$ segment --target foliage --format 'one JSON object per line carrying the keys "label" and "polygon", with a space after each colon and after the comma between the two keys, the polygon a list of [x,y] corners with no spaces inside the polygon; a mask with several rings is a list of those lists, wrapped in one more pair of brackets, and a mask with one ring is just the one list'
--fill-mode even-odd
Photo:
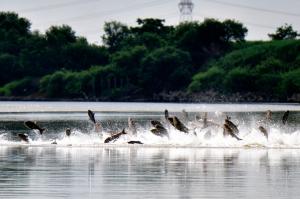
{"label": "foliage", "polygon": [[224,54],[230,47],[232,42],[240,42],[244,40],[247,30],[241,23],[236,22],[232,20],[227,20],[223,22],[213,19],[205,19],[203,23],[191,22],[183,23],[176,27],[174,33],[174,38],[178,41],[177,43],[178,47],[189,52],[191,54],[193,62],[196,67],[195,70],[199,70],[203,64],[205,64],[208,60],[212,58],[216,58]]}
{"label": "foliage", "polygon": [[33,78],[29,77],[25,77],[25,78],[18,80],[13,81],[7,84],[0,88],[0,95],[3,96],[27,96],[38,91],[37,81]]}
{"label": "foliage", "polygon": [[256,74],[253,74],[251,70],[244,68],[238,67],[229,71],[224,80],[224,87],[228,90],[232,92],[244,92],[255,91],[255,81],[253,81],[255,78]]}
{"label": "foliage", "polygon": [[176,91],[192,93],[213,90],[224,94],[254,92],[283,97],[299,93],[300,41],[295,40],[298,33],[289,25],[279,27],[276,33],[270,34],[274,41],[244,41],[248,30],[242,23],[232,20],[221,21],[214,19],[206,19],[202,22],[197,21],[184,23],[174,26],[165,25],[165,20],[152,18],[137,19],[137,26],[129,26],[117,21],[112,21],[104,23],[103,45],[90,44],[84,37],[77,36],[75,31],[68,25],[52,26],[44,33],[30,30],[30,21],[13,12],[0,12],[0,94],[7,96],[43,96],[47,98],[74,98],[114,100],[126,100],[132,98],[145,98],[150,99],[157,94]]}
{"label": "foliage", "polygon": [[93,67],[88,70],[79,72],[73,72],[64,70],[56,72],[50,75],[44,76],[40,81],[40,92],[45,94],[48,97],[54,98],[67,97],[82,97],[86,98],[100,96],[104,96],[111,91],[109,90],[118,88],[118,84],[122,84],[118,79],[118,74],[112,66],[103,67],[97,66],[98,67]]}
{"label": "foliage", "polygon": [[142,64],[141,73],[143,76],[141,83],[143,91],[148,94],[157,93],[164,91],[180,90],[186,87],[190,80],[192,67],[191,66],[191,59],[188,53],[178,49],[171,47],[157,49],[149,54],[143,59]]}
{"label": "foliage", "polygon": [[281,96],[291,96],[295,93],[300,93],[300,70],[299,68],[295,70],[293,70],[283,74],[282,76],[282,80],[280,86]]}
{"label": "foliage", "polygon": [[[189,86],[189,91],[199,91],[213,89],[222,91],[225,93],[241,92],[239,93],[252,92],[261,93],[280,97],[285,100],[285,96],[290,96],[296,93],[299,93],[299,84],[298,79],[300,65],[299,61],[300,41],[284,40],[286,41],[276,41],[253,44],[243,48],[232,51],[220,59],[206,66],[207,70],[200,72],[194,76],[192,81]],[[224,70],[222,77],[222,73],[218,76],[220,70]],[[223,78],[223,82],[219,79]]]}
{"label": "foliage", "polygon": [[276,32],[272,34],[268,34],[269,37],[273,40],[283,40],[292,39],[296,39],[297,35],[298,37],[298,32],[294,30],[292,26],[287,24],[284,24],[286,25],[277,28]]}
{"label": "foliage", "polygon": [[112,21],[110,22],[105,22],[104,26],[104,30],[105,34],[102,37],[103,42],[105,46],[107,46],[110,51],[110,52],[114,52],[120,49],[121,43],[123,40],[129,36],[129,29],[126,25],[116,21]]}
{"label": "foliage", "polygon": [[196,92],[203,91],[211,89],[216,90],[218,90],[223,87],[219,85],[222,85],[225,72],[223,69],[216,67],[212,67],[207,70],[208,71],[201,72],[195,75],[192,82],[189,86],[188,90],[190,91],[188,92]]}
{"label": "foliage", "polygon": [[150,18],[142,19],[138,18],[137,21],[138,27],[135,27],[131,28],[131,30],[132,32],[137,34],[140,35],[144,33],[151,33],[156,34],[162,36],[167,35],[173,28],[174,27],[166,26],[164,24],[165,20],[161,19],[156,19]]}

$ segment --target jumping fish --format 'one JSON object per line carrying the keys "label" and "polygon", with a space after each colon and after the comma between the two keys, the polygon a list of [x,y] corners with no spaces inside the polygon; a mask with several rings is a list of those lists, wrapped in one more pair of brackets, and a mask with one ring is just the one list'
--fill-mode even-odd
{"label": "jumping fish", "polygon": [[27,143],[29,143],[29,139],[27,134],[18,134],[18,137],[23,141]]}
{"label": "jumping fish", "polygon": [[187,121],[189,120],[188,117],[189,119],[188,114],[185,110],[184,108],[182,111],[182,115],[184,120]]}
{"label": "jumping fish", "polygon": [[203,128],[207,128],[208,126],[208,119],[207,114],[208,116],[207,112],[204,113],[203,122]]}
{"label": "jumping fish", "polygon": [[69,137],[71,134],[71,129],[69,128],[67,128],[65,133],[67,134],[65,135]]}
{"label": "jumping fish", "polygon": [[167,122],[168,121],[169,115],[169,113],[167,109],[164,111],[164,115]]}
{"label": "jumping fish", "polygon": [[30,121],[26,121],[25,123],[24,121],[24,125],[28,128],[34,130],[39,130],[39,131],[42,136],[43,132],[47,129],[43,128],[42,128],[39,126],[34,122]]}
{"label": "jumping fish", "polygon": [[95,125],[95,132],[102,132],[102,125],[98,122],[96,122]]}
{"label": "jumping fish", "polygon": [[201,120],[201,116],[199,115],[195,115],[195,121],[197,122]]}
{"label": "jumping fish", "polygon": [[224,137],[225,137],[229,135],[235,138],[239,141],[241,140],[243,139],[241,139],[234,133],[233,129],[231,129],[229,125],[225,123],[223,126],[223,130],[224,128],[223,133]]}
{"label": "jumping fish", "polygon": [[122,132],[115,134],[105,139],[104,143],[109,143],[113,141],[115,141],[121,137],[119,136],[125,135],[123,134],[127,134],[125,131],[125,129],[123,129]]}
{"label": "jumping fish", "polygon": [[96,124],[95,115],[95,113],[93,111],[89,110],[88,111],[88,115],[90,120],[95,124]]}
{"label": "jumping fish", "polygon": [[151,123],[152,124],[154,128],[150,130],[152,133],[158,136],[165,136],[169,137],[167,130],[166,130],[162,124],[158,121],[152,120]]}
{"label": "jumping fish", "polygon": [[89,110],[88,111],[88,115],[90,120],[94,123],[95,127],[95,132],[102,132],[102,127],[101,123],[96,121],[95,117],[95,113],[93,111]]}
{"label": "jumping fish", "polygon": [[131,130],[132,134],[132,135],[136,135],[137,133],[137,131],[135,123],[132,119],[132,118],[129,117],[128,120],[128,128],[130,132]]}
{"label": "jumping fish", "polygon": [[265,117],[266,120],[269,121],[272,119],[272,114],[271,110],[267,110]]}
{"label": "jumping fish", "polygon": [[234,123],[230,121],[231,120],[227,118],[229,118],[228,116],[225,120],[225,124],[227,124],[233,131],[233,133],[238,134],[239,134],[239,131],[237,127]]}
{"label": "jumping fish", "polygon": [[183,132],[185,133],[189,133],[189,131],[187,127],[175,116],[173,117],[169,117],[168,120],[171,124],[172,125],[178,130]]}
{"label": "jumping fish", "polygon": [[129,141],[128,144],[144,144],[140,141]]}
{"label": "jumping fish", "polygon": [[162,123],[156,120],[151,120],[150,123],[154,126],[158,125],[159,126],[164,126],[161,124]]}
{"label": "jumping fish", "polygon": [[259,128],[260,132],[264,134],[264,135],[268,140],[268,133],[266,129],[262,126],[259,126]]}
{"label": "jumping fish", "polygon": [[155,129],[151,129],[152,132],[157,135],[157,134],[162,135],[166,135],[168,134],[166,129],[165,128],[159,121],[153,120],[152,119],[151,123],[154,128]]}
{"label": "jumping fish", "polygon": [[284,114],[282,118],[282,121],[284,125],[285,125],[288,119],[289,115],[289,110],[287,110]]}

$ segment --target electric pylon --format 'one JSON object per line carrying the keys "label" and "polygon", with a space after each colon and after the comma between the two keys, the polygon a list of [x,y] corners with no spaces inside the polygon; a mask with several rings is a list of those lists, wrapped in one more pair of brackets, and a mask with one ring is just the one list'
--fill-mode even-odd
{"label": "electric pylon", "polygon": [[178,5],[180,12],[180,22],[191,21],[192,21],[192,14],[194,6],[193,2],[191,1],[193,0],[180,0],[180,3]]}

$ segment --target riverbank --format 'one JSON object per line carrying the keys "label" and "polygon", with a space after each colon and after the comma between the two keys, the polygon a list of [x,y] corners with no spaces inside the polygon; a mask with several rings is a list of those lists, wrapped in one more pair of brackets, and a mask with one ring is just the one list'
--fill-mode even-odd
{"label": "riverbank", "polygon": [[98,98],[94,97],[78,98],[49,98],[38,95],[30,96],[19,96],[7,97],[1,96],[0,101],[76,101],[115,102],[157,102],[192,103],[300,103],[300,94],[295,94],[290,97],[286,97],[285,99],[281,99],[277,97],[264,94],[250,93],[252,92],[245,93],[241,93],[223,94],[218,92],[212,91],[193,93],[192,94],[185,92],[179,91],[175,91],[177,92],[172,92],[155,94],[151,97],[137,96],[127,96],[115,98],[109,97],[104,97]]}

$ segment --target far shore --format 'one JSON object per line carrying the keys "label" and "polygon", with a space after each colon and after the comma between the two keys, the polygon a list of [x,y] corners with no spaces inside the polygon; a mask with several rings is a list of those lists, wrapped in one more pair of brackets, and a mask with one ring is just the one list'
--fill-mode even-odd
{"label": "far shore", "polygon": [[121,98],[114,99],[114,98],[105,97],[75,98],[51,98],[31,96],[23,96],[11,97],[1,96],[0,101],[75,101],[82,102],[86,101],[97,102],[162,102],[185,103],[300,103],[300,94],[297,94],[291,97],[287,97],[286,99],[281,99],[277,97],[260,94],[248,93],[236,93],[228,95],[221,94],[217,92],[210,91],[206,92],[193,94],[189,94],[184,92],[179,91],[175,92],[155,94],[151,97],[131,96],[125,96]]}

